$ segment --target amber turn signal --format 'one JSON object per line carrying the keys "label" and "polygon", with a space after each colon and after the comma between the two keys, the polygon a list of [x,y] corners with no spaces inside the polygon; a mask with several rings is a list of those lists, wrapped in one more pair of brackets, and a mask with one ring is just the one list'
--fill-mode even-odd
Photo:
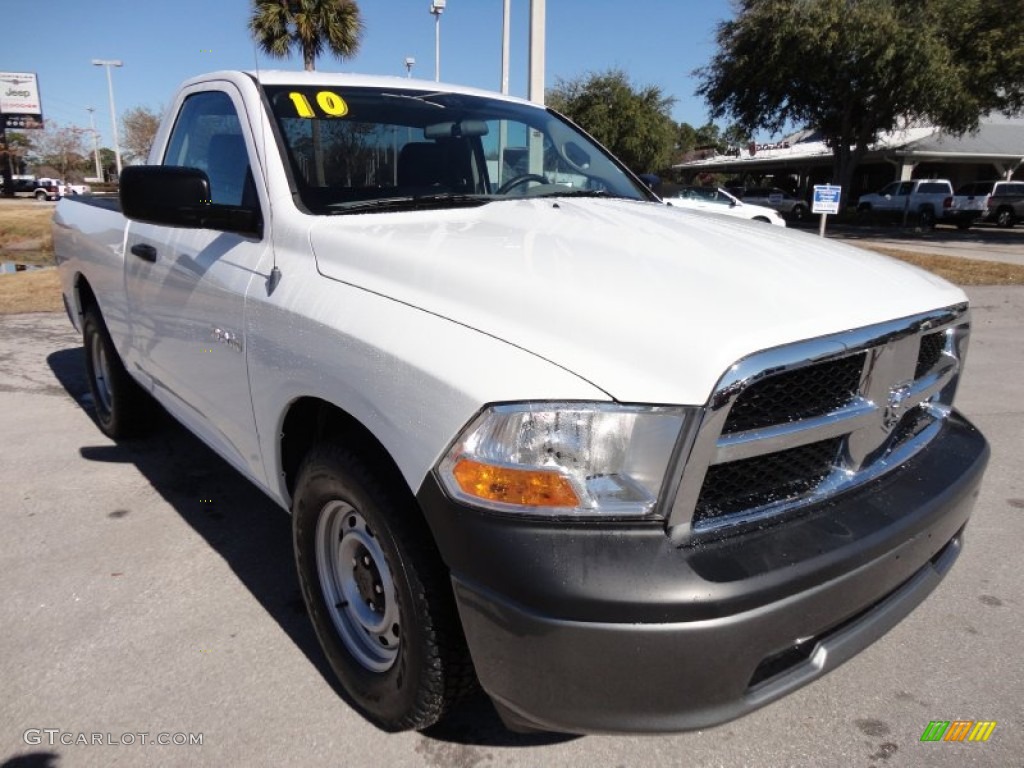
{"label": "amber turn signal", "polygon": [[468,495],[489,501],[535,507],[576,507],[580,505],[580,501],[569,480],[563,475],[555,471],[534,469],[526,470],[488,465],[463,457],[457,461],[452,472],[461,490]]}

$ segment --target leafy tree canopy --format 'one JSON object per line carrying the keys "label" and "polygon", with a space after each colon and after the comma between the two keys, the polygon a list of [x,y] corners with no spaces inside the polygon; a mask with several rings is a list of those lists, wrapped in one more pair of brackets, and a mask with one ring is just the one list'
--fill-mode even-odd
{"label": "leafy tree canopy", "polygon": [[1024,108],[1024,17],[1017,0],[737,0],[737,18],[719,24],[716,35],[719,50],[713,62],[695,72],[699,79],[697,93],[706,99],[713,117],[731,116],[747,128],[777,132],[791,124],[811,126],[823,133],[835,153],[834,180],[847,188],[857,161],[879,134],[896,128],[906,119],[923,119],[959,135],[977,128],[981,116],[995,109],[1010,113]]}
{"label": "leafy tree canopy", "polygon": [[363,25],[357,3],[353,0],[253,0],[253,12],[248,26],[261,50],[274,58],[287,58],[295,47],[301,51],[305,70],[314,71],[316,58],[326,50],[341,59],[353,57],[358,51],[363,31]]}
{"label": "leafy tree canopy", "polygon": [[678,140],[678,127],[669,114],[676,99],[664,95],[658,86],[634,87],[623,71],[614,69],[600,73],[592,73],[570,80],[559,79],[545,97],[548,105],[569,117],[607,147],[634,172],[651,172],[665,167]]}

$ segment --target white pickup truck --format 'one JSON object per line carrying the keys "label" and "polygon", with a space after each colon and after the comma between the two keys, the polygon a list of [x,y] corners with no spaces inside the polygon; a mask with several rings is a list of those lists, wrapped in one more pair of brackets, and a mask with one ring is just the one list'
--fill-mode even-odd
{"label": "white pickup truck", "polygon": [[922,179],[891,182],[876,193],[865,194],[860,197],[857,204],[857,212],[863,216],[870,215],[876,218],[887,217],[901,217],[914,220],[922,227],[933,227],[937,221],[947,217],[953,198],[953,190],[951,182],[945,179]]}
{"label": "white pickup truck", "polygon": [[63,200],[56,209],[54,239],[69,317],[82,332],[98,427],[115,440],[144,430],[158,403],[292,515],[295,554],[305,602],[325,654],[354,707],[384,729],[425,728],[479,684],[512,729],[578,732],[661,731],[704,727],[745,714],[828,672],[879,637],[923,600],[955,561],[989,453],[985,439],[952,407],[969,336],[969,307],[961,290],[914,267],[798,232],[670,208],[574,125],[548,109],[496,94],[431,82],[306,72],[219,72],[189,80],[174,97],[147,166],[125,168],[118,201]]}

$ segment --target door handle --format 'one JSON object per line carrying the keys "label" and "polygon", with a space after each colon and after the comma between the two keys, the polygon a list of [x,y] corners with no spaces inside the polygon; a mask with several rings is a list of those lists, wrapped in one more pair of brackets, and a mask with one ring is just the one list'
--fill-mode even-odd
{"label": "door handle", "polygon": [[145,261],[151,262],[155,262],[157,258],[157,250],[152,245],[141,243],[139,243],[132,246],[130,250],[132,254]]}

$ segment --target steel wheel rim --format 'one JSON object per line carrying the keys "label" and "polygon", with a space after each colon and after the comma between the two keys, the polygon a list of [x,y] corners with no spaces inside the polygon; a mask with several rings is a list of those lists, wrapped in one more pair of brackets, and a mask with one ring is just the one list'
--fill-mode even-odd
{"label": "steel wheel rim", "polygon": [[400,619],[394,582],[389,565],[377,538],[363,516],[351,505],[342,501],[332,501],[323,508],[318,520],[316,534],[316,557],[319,579],[328,614],[346,649],[361,666],[373,672],[384,672],[394,666],[400,647]]}
{"label": "steel wheel rim", "polygon": [[108,360],[101,339],[97,333],[92,338],[91,350],[93,379],[94,388],[99,401],[96,405],[105,413],[110,413],[112,408],[112,394],[110,382],[110,372]]}

